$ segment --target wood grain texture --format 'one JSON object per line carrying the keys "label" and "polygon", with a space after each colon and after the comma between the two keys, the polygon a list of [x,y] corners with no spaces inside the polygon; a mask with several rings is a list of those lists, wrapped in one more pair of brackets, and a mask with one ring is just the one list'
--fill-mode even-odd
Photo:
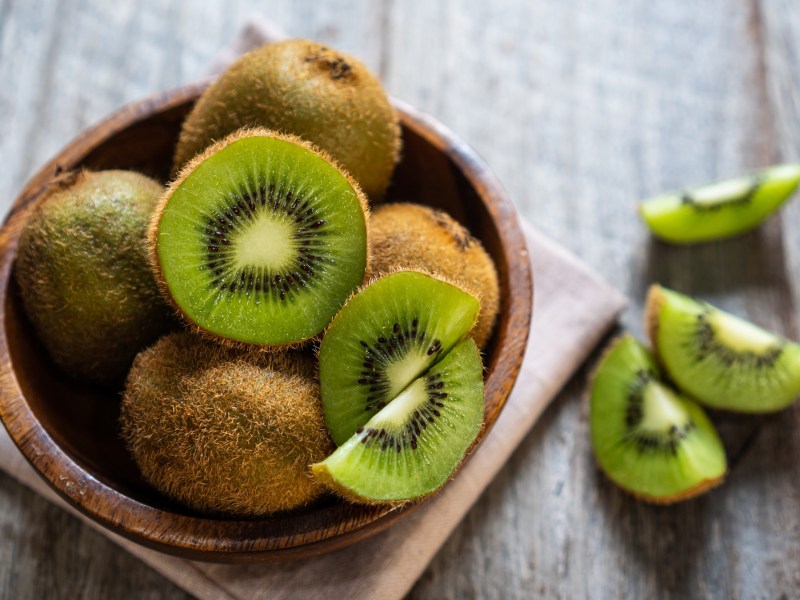
{"label": "wood grain texture", "polygon": [[[797,199],[759,230],[736,240],[694,248],[674,248],[651,241],[632,208],[637,199],[663,190],[731,175],[776,161],[800,159],[800,7],[791,0],[707,0],[701,3],[666,0],[497,0],[491,3],[343,0],[330,3],[271,1],[263,13],[294,35],[315,37],[358,55],[383,78],[392,94],[436,116],[475,146],[495,170],[524,215],[593,266],[634,300],[622,326],[641,336],[641,310],[647,285],[655,281],[693,293],[797,338],[800,238],[792,226],[800,217]],[[715,415],[733,459],[728,483],[708,496],[675,508],[653,508],[628,499],[597,473],[588,443],[585,405],[587,368],[569,385],[439,555],[410,595],[414,598],[591,598],[655,597],[764,598],[795,597],[800,586],[800,517],[798,408],[758,420]],[[229,42],[251,9],[240,2],[118,1],[0,2],[0,151],[7,175],[0,179],[0,196],[8,204],[33,171],[77,132],[128,100],[197,78],[217,49]],[[41,589],[56,597],[178,597],[170,583],[160,589],[138,563],[73,522],[51,538],[47,550],[28,550],[48,537],[45,523],[63,517],[5,480],[0,487],[0,588],[6,597],[42,597]],[[116,553],[113,568],[135,575],[125,579],[94,569],[85,557]]]}

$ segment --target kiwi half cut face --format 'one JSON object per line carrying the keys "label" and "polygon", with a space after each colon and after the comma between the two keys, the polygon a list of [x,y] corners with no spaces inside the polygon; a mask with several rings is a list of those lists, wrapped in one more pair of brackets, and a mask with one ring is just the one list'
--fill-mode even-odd
{"label": "kiwi half cut face", "polygon": [[333,440],[338,445],[342,445],[360,428],[441,358],[467,334],[476,322],[479,309],[479,300],[454,285],[420,272],[412,271],[399,271],[373,282],[352,298],[334,319],[325,334],[319,351],[321,391],[326,421]]}
{"label": "kiwi half cut face", "polygon": [[800,162],[772,167],[748,176],[730,179],[645,200],[640,207],[642,216],[655,235],[664,240],[678,244],[710,241],[729,237],[743,233],[755,227],[779,207],[795,190],[800,182]]}
{"label": "kiwi half cut face", "polygon": [[669,503],[694,496],[721,482],[728,466],[723,446],[715,430],[700,406],[680,394],[664,382],[654,358],[640,343],[630,336],[623,336],[607,351],[596,372],[591,386],[590,423],[593,447],[600,467],[616,483],[624,489],[645,500],[657,503]]}
{"label": "kiwi half cut face", "polygon": [[484,401],[481,359],[474,341],[468,338],[454,347],[443,359],[414,381],[324,461],[311,466],[315,477],[347,498],[368,503],[403,501],[431,494],[444,484],[459,464],[480,430],[483,421]]}
{"label": "kiwi half cut face", "polygon": [[659,286],[652,286],[648,296],[646,314],[646,325],[656,353],[671,378],[677,385],[702,403],[712,407],[742,412],[772,412],[788,406],[800,395],[800,346],[713,306]]}
{"label": "kiwi half cut face", "polygon": [[203,332],[244,343],[268,346],[286,345],[306,340],[320,333],[350,294],[362,283],[367,262],[366,200],[357,185],[323,154],[297,138],[263,130],[243,130],[220,141],[190,163],[167,192],[154,216],[150,231],[151,255],[164,294],[191,324]]}

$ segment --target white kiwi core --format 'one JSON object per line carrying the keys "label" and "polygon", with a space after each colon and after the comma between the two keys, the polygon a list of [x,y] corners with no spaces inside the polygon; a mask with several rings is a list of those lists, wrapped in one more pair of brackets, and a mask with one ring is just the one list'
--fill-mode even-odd
{"label": "white kiwi core", "polygon": [[681,401],[671,389],[656,382],[650,382],[644,390],[643,401],[643,418],[638,427],[642,430],[657,432],[666,432],[673,426],[679,426],[689,420],[688,414]]}
{"label": "white kiwi core", "polygon": [[739,351],[748,351],[760,353],[776,345],[778,339],[772,334],[755,325],[737,317],[720,311],[713,311],[709,318],[717,339],[732,350]]}
{"label": "white kiwi core", "polygon": [[269,269],[279,269],[285,266],[295,255],[294,229],[291,223],[285,220],[261,214],[251,225],[235,237],[234,244],[236,265],[241,268],[249,267],[261,267]]}
{"label": "white kiwi core", "polygon": [[693,190],[691,194],[692,200],[695,204],[706,206],[711,206],[726,203],[740,198],[749,192],[752,186],[752,179],[748,177],[728,180],[704,186]]}

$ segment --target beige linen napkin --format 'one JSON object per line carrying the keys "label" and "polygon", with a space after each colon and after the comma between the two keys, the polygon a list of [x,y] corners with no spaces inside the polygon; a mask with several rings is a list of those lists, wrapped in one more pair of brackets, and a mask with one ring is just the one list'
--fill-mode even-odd
{"label": "beige linen napkin", "polygon": [[[408,592],[430,561],[537,420],[544,409],[610,328],[625,302],[623,297],[575,258],[529,226],[524,225],[534,276],[534,312],[529,344],[517,382],[493,429],[459,474],[440,493],[405,519],[373,537],[346,548],[323,556],[281,563],[249,565],[215,565],[170,557],[137,545],[89,521],[94,527],[184,589],[202,599],[247,600],[303,598],[307,600],[401,598]],[[17,479],[57,504],[67,506],[35,473],[10,439],[4,428],[0,427],[0,467]]]}

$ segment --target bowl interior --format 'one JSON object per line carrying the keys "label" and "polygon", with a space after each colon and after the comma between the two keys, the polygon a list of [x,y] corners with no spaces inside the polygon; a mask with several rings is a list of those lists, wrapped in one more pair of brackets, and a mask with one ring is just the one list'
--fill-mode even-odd
{"label": "bowl interior", "polygon": [[[203,535],[212,536],[216,533],[252,540],[314,530],[321,522],[346,522],[345,531],[363,528],[391,512],[385,507],[356,507],[329,497],[302,511],[251,521],[201,518],[152,489],[142,480],[118,433],[119,392],[103,391],[75,382],[50,362],[25,315],[9,268],[2,272],[6,284],[4,326],[10,361],[23,404],[30,408],[31,423],[40,426],[72,463],[101,485],[100,489],[132,501],[131,506],[143,507],[147,513],[187,517],[172,524],[175,529],[196,520],[204,523]],[[512,288],[526,283],[512,281],[507,232],[501,232],[500,226],[518,227],[512,210],[508,207],[485,202],[487,191],[467,175],[471,153],[465,155],[457,148],[443,146],[431,123],[402,106],[404,151],[386,200],[414,201],[445,209],[481,240],[496,262],[500,276],[502,300],[500,321],[486,349],[487,383],[487,424],[492,424],[504,402],[522,357],[524,338],[512,357],[511,382],[507,365],[500,369],[503,341],[519,323],[513,321],[511,301],[525,301],[512,292]],[[127,116],[107,121],[65,150],[32,181],[15,204],[14,211],[27,211],[34,197],[35,183],[41,183],[54,168],[135,169],[166,183],[181,122],[192,105],[195,94],[189,93],[183,98],[150,102]],[[273,546],[256,544],[238,548],[223,544],[209,549],[213,552],[270,551],[293,547],[275,542]],[[108,526],[109,515],[98,515],[95,506],[83,505],[78,507]],[[12,262],[19,230],[12,232],[8,263]],[[137,539],[137,526],[121,532]],[[44,475],[63,496],[64,492],[50,475]],[[530,314],[530,294],[528,290],[525,332]],[[164,540],[149,539],[144,542],[159,547]],[[191,548],[191,543],[181,538],[176,545]],[[22,448],[41,473],[44,469]],[[12,435],[20,446],[18,435],[10,425]],[[300,546],[314,540],[298,538]],[[493,381],[492,377],[504,377],[503,381]],[[318,542],[332,536],[319,536]]]}

